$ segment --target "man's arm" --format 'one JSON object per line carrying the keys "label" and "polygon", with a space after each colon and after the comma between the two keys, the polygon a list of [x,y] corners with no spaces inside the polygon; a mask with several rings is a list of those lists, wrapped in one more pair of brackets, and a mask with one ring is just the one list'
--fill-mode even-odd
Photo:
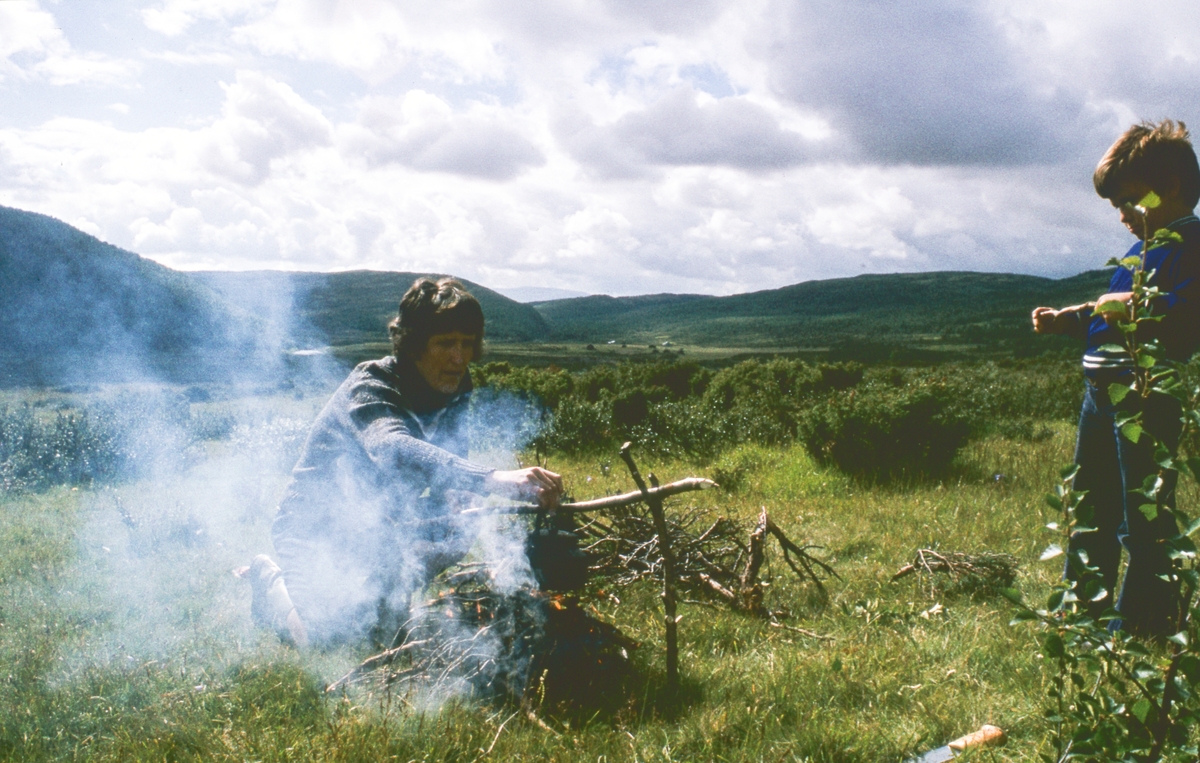
{"label": "man's arm", "polygon": [[388,398],[385,390],[367,384],[360,387],[351,404],[350,419],[355,423],[364,449],[383,471],[391,470],[437,489],[458,489],[476,493],[493,493],[517,499],[533,500],[545,507],[556,506],[564,491],[562,477],[539,466],[507,471],[495,470],[474,463],[452,452],[414,436],[407,426],[399,406]]}

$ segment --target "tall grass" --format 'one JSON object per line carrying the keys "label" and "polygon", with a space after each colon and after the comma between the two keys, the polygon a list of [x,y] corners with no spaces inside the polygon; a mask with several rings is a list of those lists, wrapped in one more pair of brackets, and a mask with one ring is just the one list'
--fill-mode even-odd
{"label": "tall grass", "polygon": [[[1071,425],[1042,418],[1038,437],[994,431],[966,444],[939,480],[906,478],[883,485],[862,483],[817,462],[798,444],[746,445],[725,449],[710,466],[639,452],[639,461],[665,481],[695,473],[719,475],[729,488],[672,499],[668,512],[687,506],[750,523],[763,505],[794,540],[817,544],[843,578],[830,584],[828,602],[794,579],[777,554],[771,557],[768,605],[792,613],[786,623],[830,637],[826,641],[710,606],[683,604],[680,623],[683,688],[677,696],[663,690],[661,616],[654,586],[634,587],[593,605],[642,645],[634,657],[645,679],[629,707],[616,715],[548,732],[513,709],[457,700],[433,707],[410,695],[358,689],[327,697],[320,688],[365,654],[357,649],[299,655],[249,625],[249,595],[227,571],[268,547],[269,518],[286,476],[285,459],[266,448],[276,437],[259,428],[200,441],[196,459],[173,471],[105,486],[4,494],[0,506],[0,760],[273,760],[517,760],[641,761],[696,760],[895,761],[991,722],[1008,730],[1008,747],[975,755],[976,759],[1034,761],[1047,733],[1039,712],[1044,688],[1031,633],[1008,625],[1008,604],[891,576],[919,547],[1012,553],[1022,561],[1019,585],[1035,599],[1058,574],[1039,562],[1042,494],[1071,452]],[[578,499],[632,488],[612,453],[549,456]]]}

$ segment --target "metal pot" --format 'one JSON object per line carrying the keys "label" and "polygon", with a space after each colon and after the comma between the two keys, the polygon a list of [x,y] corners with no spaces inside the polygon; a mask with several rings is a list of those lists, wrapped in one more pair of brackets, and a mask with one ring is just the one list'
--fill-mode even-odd
{"label": "metal pot", "polygon": [[543,513],[539,513],[534,528],[526,538],[525,549],[532,571],[540,589],[545,591],[570,592],[580,590],[586,583],[590,558],[579,546],[579,536],[570,530],[574,527],[569,517],[557,517],[552,521]]}

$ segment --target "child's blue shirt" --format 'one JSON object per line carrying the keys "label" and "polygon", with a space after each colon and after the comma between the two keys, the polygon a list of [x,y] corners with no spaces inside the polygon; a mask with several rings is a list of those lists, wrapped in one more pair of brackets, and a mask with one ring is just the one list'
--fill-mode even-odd
{"label": "child's blue shirt", "polygon": [[[1160,296],[1154,305],[1154,315],[1164,315],[1162,322],[1145,323],[1138,333],[1142,339],[1159,338],[1168,360],[1187,361],[1200,345],[1200,221],[1192,214],[1174,222],[1168,227],[1182,235],[1184,241],[1154,248],[1146,253],[1145,270],[1154,272],[1149,283],[1159,289]],[[1108,325],[1102,316],[1092,315],[1087,328],[1087,348],[1083,357],[1084,372],[1091,377],[1107,371],[1120,373],[1132,368],[1132,360],[1126,351],[1101,351],[1101,346],[1108,344],[1124,345],[1124,338],[1118,327]],[[1109,293],[1132,291],[1133,271],[1119,266],[1113,275],[1108,289]],[[1138,241],[1124,257],[1140,257],[1142,244]]]}

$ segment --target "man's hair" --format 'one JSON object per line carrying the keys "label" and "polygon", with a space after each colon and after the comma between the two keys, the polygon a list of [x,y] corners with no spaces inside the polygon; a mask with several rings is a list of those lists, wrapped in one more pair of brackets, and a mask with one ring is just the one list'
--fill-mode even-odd
{"label": "man's hair", "polygon": [[1095,189],[1102,198],[1111,199],[1115,197],[1121,184],[1130,181],[1143,183],[1160,192],[1169,187],[1172,179],[1179,180],[1179,198],[1193,208],[1200,199],[1200,168],[1185,124],[1168,119],[1156,124],[1147,121],[1132,126],[1110,147],[1096,168],[1093,178]]}
{"label": "man's hair", "polygon": [[403,296],[399,304],[398,316],[390,322],[388,328],[395,356],[419,359],[426,349],[431,336],[455,331],[476,336],[473,359],[481,357],[484,328],[484,315],[479,302],[457,280],[448,277],[435,281],[429,278],[418,278]]}

